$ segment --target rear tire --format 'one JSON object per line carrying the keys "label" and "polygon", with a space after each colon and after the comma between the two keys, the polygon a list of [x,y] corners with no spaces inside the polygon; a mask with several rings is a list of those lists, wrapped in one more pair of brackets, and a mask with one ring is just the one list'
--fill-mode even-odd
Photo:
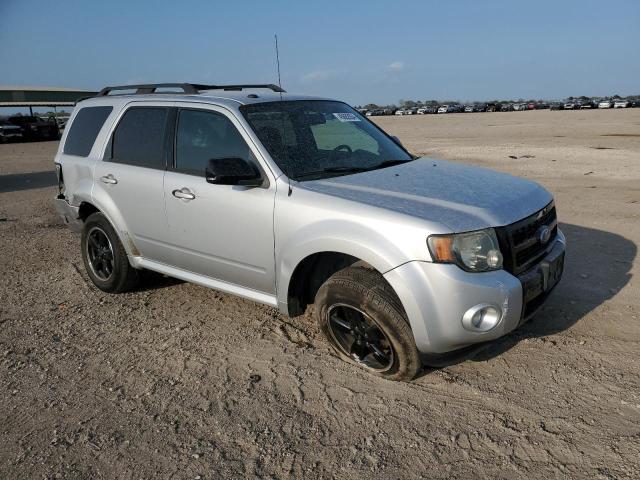
{"label": "rear tire", "polygon": [[320,288],[315,299],[317,321],[320,328],[339,357],[385,379],[400,381],[411,381],[418,373],[422,367],[411,329],[401,304],[396,294],[380,273],[372,269],[361,267],[347,267],[331,276]]}
{"label": "rear tire", "polygon": [[81,252],[87,274],[96,287],[107,293],[120,293],[133,289],[139,282],[139,272],[130,265],[126,252],[111,224],[102,213],[97,212],[90,215],[84,223],[81,239]]}

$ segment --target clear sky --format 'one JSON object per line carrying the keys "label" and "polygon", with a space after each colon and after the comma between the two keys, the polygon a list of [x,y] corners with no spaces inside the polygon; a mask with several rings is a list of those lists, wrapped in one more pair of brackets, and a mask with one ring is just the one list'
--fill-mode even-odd
{"label": "clear sky", "polygon": [[41,85],[97,89],[113,83],[186,81],[202,83],[277,82],[273,35],[279,36],[283,88],[299,93],[330,96],[355,104],[371,102],[396,103],[399,99],[482,100],[497,98],[563,98],[570,95],[627,95],[640,93],[640,0],[569,0],[493,1],[489,0],[377,1],[316,0],[312,1],[210,1],[58,0],[0,0],[0,85]]}

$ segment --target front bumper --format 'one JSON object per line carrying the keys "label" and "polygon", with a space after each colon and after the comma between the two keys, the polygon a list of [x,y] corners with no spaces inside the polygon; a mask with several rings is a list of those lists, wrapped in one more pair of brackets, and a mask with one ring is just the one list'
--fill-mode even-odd
{"label": "front bumper", "polygon": [[[384,275],[399,297],[410,322],[418,350],[423,353],[432,354],[446,353],[469,345],[499,338],[515,329],[527,320],[542,304],[562,276],[566,239],[559,229],[553,249],[534,267],[517,277],[504,270],[482,273],[468,273],[453,265],[415,261],[407,263],[388,272]],[[462,318],[469,309],[480,304],[496,305],[502,312],[501,319],[494,328],[485,332],[469,331],[462,326]]]}
{"label": "front bumper", "polygon": [[71,206],[62,195],[58,195],[54,200],[54,205],[57,211],[63,220],[65,224],[67,224],[72,231],[79,233],[82,229],[83,223],[79,216],[79,207]]}

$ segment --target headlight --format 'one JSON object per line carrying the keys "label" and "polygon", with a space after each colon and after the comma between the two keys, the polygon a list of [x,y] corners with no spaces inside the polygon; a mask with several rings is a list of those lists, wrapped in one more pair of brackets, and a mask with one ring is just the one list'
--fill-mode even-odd
{"label": "headlight", "polygon": [[434,262],[443,263],[454,263],[464,270],[472,272],[483,272],[502,269],[503,260],[494,228],[465,233],[444,235],[433,235],[429,237],[427,243]]}

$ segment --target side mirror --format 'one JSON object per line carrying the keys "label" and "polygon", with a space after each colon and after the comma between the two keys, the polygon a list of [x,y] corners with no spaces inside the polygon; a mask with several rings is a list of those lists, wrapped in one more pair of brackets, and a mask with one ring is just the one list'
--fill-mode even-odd
{"label": "side mirror", "polygon": [[233,157],[229,158],[218,158],[209,160],[205,173],[206,181],[211,184],[228,185],[239,185],[255,187],[262,186],[263,182],[262,176],[256,166],[240,158]]}
{"label": "side mirror", "polygon": [[404,148],[400,140],[397,136],[391,135],[390,138],[398,145],[403,148]]}

